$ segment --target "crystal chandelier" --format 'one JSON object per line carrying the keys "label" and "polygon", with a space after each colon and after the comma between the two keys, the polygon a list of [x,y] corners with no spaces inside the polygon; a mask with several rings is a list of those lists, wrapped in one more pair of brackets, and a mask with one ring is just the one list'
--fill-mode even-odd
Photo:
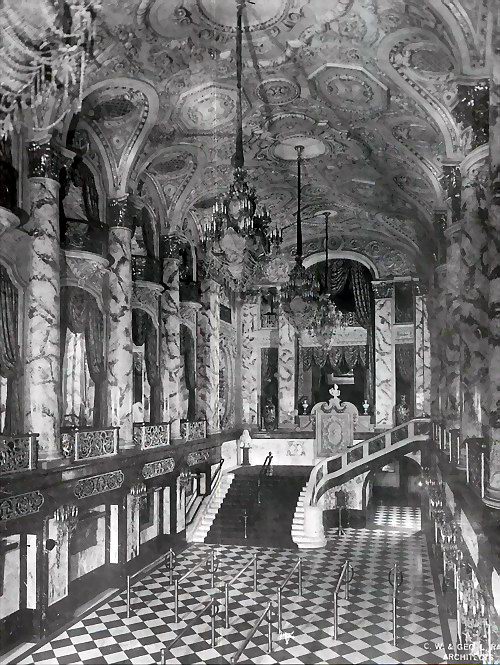
{"label": "crystal chandelier", "polygon": [[287,283],[281,291],[281,302],[284,313],[297,330],[307,329],[311,326],[314,315],[314,306],[319,294],[319,285],[313,274],[305,269],[303,265],[302,246],[301,205],[301,171],[303,146],[297,145],[295,149],[297,153],[297,205],[296,228],[296,249],[295,264],[289,274]]}
{"label": "crystal chandelier", "polygon": [[318,341],[324,346],[332,346],[333,334],[338,330],[345,327],[346,323],[343,313],[338,309],[333,300],[333,296],[330,292],[328,243],[329,241],[328,230],[329,212],[325,212],[325,280],[323,292],[320,293],[317,299],[317,305],[312,319],[308,327],[308,331],[315,336]]}
{"label": "crystal chandelier", "polygon": [[201,234],[202,242],[206,245],[210,243],[220,241],[227,230],[231,229],[240,236],[260,241],[266,255],[282,243],[282,233],[277,227],[270,231],[271,217],[266,208],[262,206],[261,211],[257,212],[258,204],[255,189],[247,183],[244,164],[242,109],[242,15],[246,0],[237,0],[236,59],[237,87],[236,118],[237,127],[235,147],[233,181],[227,192],[217,197],[213,207],[211,218],[202,225]]}
{"label": "crystal chandelier", "polygon": [[68,103],[59,117],[40,123],[37,110],[50,108],[50,100],[62,96],[63,103],[69,96],[70,88],[76,87],[78,91],[77,110],[81,109],[86,61],[93,43],[95,15],[100,6],[100,0],[63,0],[56,2],[49,0],[39,0],[35,3],[4,0],[0,11],[0,20],[2,27],[2,39],[0,47],[0,137],[6,137],[19,125],[22,112],[28,108],[33,109],[32,117],[35,130],[48,130],[58,124],[72,108]]}

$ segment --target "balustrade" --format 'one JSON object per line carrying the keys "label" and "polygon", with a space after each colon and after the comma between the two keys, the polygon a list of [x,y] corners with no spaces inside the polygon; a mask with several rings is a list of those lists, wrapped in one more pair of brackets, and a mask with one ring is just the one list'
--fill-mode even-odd
{"label": "balustrade", "polygon": [[119,440],[119,427],[112,427],[99,429],[89,428],[75,428],[63,430],[61,436],[61,450],[64,457],[77,461],[112,456],[118,454]]}
{"label": "balustrade", "polygon": [[153,257],[140,255],[132,255],[132,275],[134,280],[145,281],[156,283],[160,283],[161,279],[161,273],[159,261]]}
{"label": "balustrade", "polygon": [[180,426],[181,438],[187,441],[189,441],[201,439],[205,439],[207,435],[207,425],[205,419],[193,421],[182,420]]}
{"label": "balustrade", "polygon": [[38,434],[29,433],[10,436],[0,436],[0,475],[32,470],[37,467],[38,453]]}
{"label": "balustrade", "polygon": [[61,229],[61,246],[65,249],[79,250],[91,252],[105,257],[107,253],[108,235],[108,229],[105,225],[95,224],[91,224],[85,220],[73,219],[66,219],[64,224]]}
{"label": "balustrade", "polygon": [[143,450],[170,445],[170,424],[166,423],[157,424],[139,423],[134,423],[134,441],[136,446]]}

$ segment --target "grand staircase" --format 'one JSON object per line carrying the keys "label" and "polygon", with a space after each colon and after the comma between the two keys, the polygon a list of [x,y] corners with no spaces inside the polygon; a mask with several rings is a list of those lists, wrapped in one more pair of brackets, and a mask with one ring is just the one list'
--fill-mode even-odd
{"label": "grand staircase", "polygon": [[[312,467],[283,467],[272,467],[272,473],[262,476],[259,491],[259,467],[240,468],[234,472],[234,479],[218,512],[207,536],[205,542],[209,543],[232,544],[261,545],[280,547],[294,547],[290,534],[293,516],[300,491]],[[247,516],[245,534],[245,511]]]}
{"label": "grand staircase", "polygon": [[408,422],[356,444],[340,454],[320,460],[312,470],[309,478],[299,495],[292,523],[292,540],[301,549],[314,549],[324,547],[326,543],[322,522],[322,514],[321,499],[328,490],[340,485],[368,470],[382,465],[393,458],[418,448],[430,437],[430,419],[416,418]]}
{"label": "grand staircase", "polygon": [[200,511],[200,515],[190,524],[186,526],[186,538],[187,542],[191,542],[200,543],[204,542],[219,511],[224,501],[230,487],[234,479],[234,473],[229,472],[221,475],[221,477],[209,499],[208,503],[204,511]]}

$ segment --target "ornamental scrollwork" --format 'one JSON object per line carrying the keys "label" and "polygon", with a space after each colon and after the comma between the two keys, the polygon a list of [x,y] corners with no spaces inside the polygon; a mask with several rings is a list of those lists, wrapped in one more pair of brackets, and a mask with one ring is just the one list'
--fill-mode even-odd
{"label": "ornamental scrollwork", "polygon": [[24,516],[39,512],[40,509],[44,502],[44,497],[42,493],[38,491],[35,491],[9,497],[1,501],[0,502],[0,522],[14,519],[18,519]]}
{"label": "ornamental scrollwork", "polygon": [[162,475],[170,473],[174,470],[175,466],[175,462],[174,458],[167,458],[162,460],[158,460],[154,462],[146,463],[143,467],[142,471],[142,475],[144,479],[148,479]]}
{"label": "ornamental scrollwork", "polygon": [[32,469],[36,455],[36,450],[38,442],[38,438],[36,434],[29,434],[22,436],[5,436],[0,439],[0,474]]}
{"label": "ornamental scrollwork", "polygon": [[210,457],[210,450],[204,450],[202,451],[196,451],[189,454],[186,459],[188,466],[193,466],[208,461]]}
{"label": "ornamental scrollwork", "polygon": [[108,473],[82,479],[78,481],[74,489],[74,494],[77,499],[83,499],[94,495],[116,490],[120,488],[124,481],[124,475],[122,471],[119,470]]}

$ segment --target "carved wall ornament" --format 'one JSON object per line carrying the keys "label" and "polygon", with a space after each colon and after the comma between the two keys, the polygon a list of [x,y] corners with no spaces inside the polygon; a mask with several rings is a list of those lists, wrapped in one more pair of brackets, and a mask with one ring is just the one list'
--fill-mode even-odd
{"label": "carved wall ornament", "polygon": [[304,442],[300,441],[292,440],[287,441],[287,456],[305,456]]}
{"label": "carved wall ornament", "polygon": [[124,481],[124,476],[123,471],[120,470],[82,479],[77,482],[74,489],[74,494],[77,499],[84,499],[94,495],[112,491],[120,488]]}
{"label": "carved wall ornament", "polygon": [[63,286],[75,286],[83,289],[92,294],[102,309],[103,307],[103,289],[104,279],[108,272],[108,261],[102,257],[85,251],[67,249],[62,251],[63,258],[61,280]]}
{"label": "carved wall ornament", "polygon": [[9,497],[0,501],[0,522],[23,517],[31,514],[38,513],[44,502],[44,496],[39,490]]}
{"label": "carved wall ornament", "polygon": [[159,298],[163,290],[163,286],[150,282],[139,282],[135,281],[133,284],[132,300],[131,305],[132,309],[137,309],[145,311],[151,318],[155,327],[158,329],[159,325],[159,315],[158,304]]}
{"label": "carved wall ornament", "polygon": [[154,462],[147,463],[143,466],[142,473],[144,479],[149,479],[157,476],[164,475],[170,473],[174,470],[175,466],[175,458],[167,458],[162,460],[158,460]]}
{"label": "carved wall ornament", "polygon": [[193,466],[201,463],[206,462],[210,459],[210,450],[204,450],[200,451],[196,451],[189,454],[186,459],[188,466]]}
{"label": "carved wall ornament", "polygon": [[390,298],[393,296],[394,284],[392,281],[372,281],[372,286],[375,298]]}

